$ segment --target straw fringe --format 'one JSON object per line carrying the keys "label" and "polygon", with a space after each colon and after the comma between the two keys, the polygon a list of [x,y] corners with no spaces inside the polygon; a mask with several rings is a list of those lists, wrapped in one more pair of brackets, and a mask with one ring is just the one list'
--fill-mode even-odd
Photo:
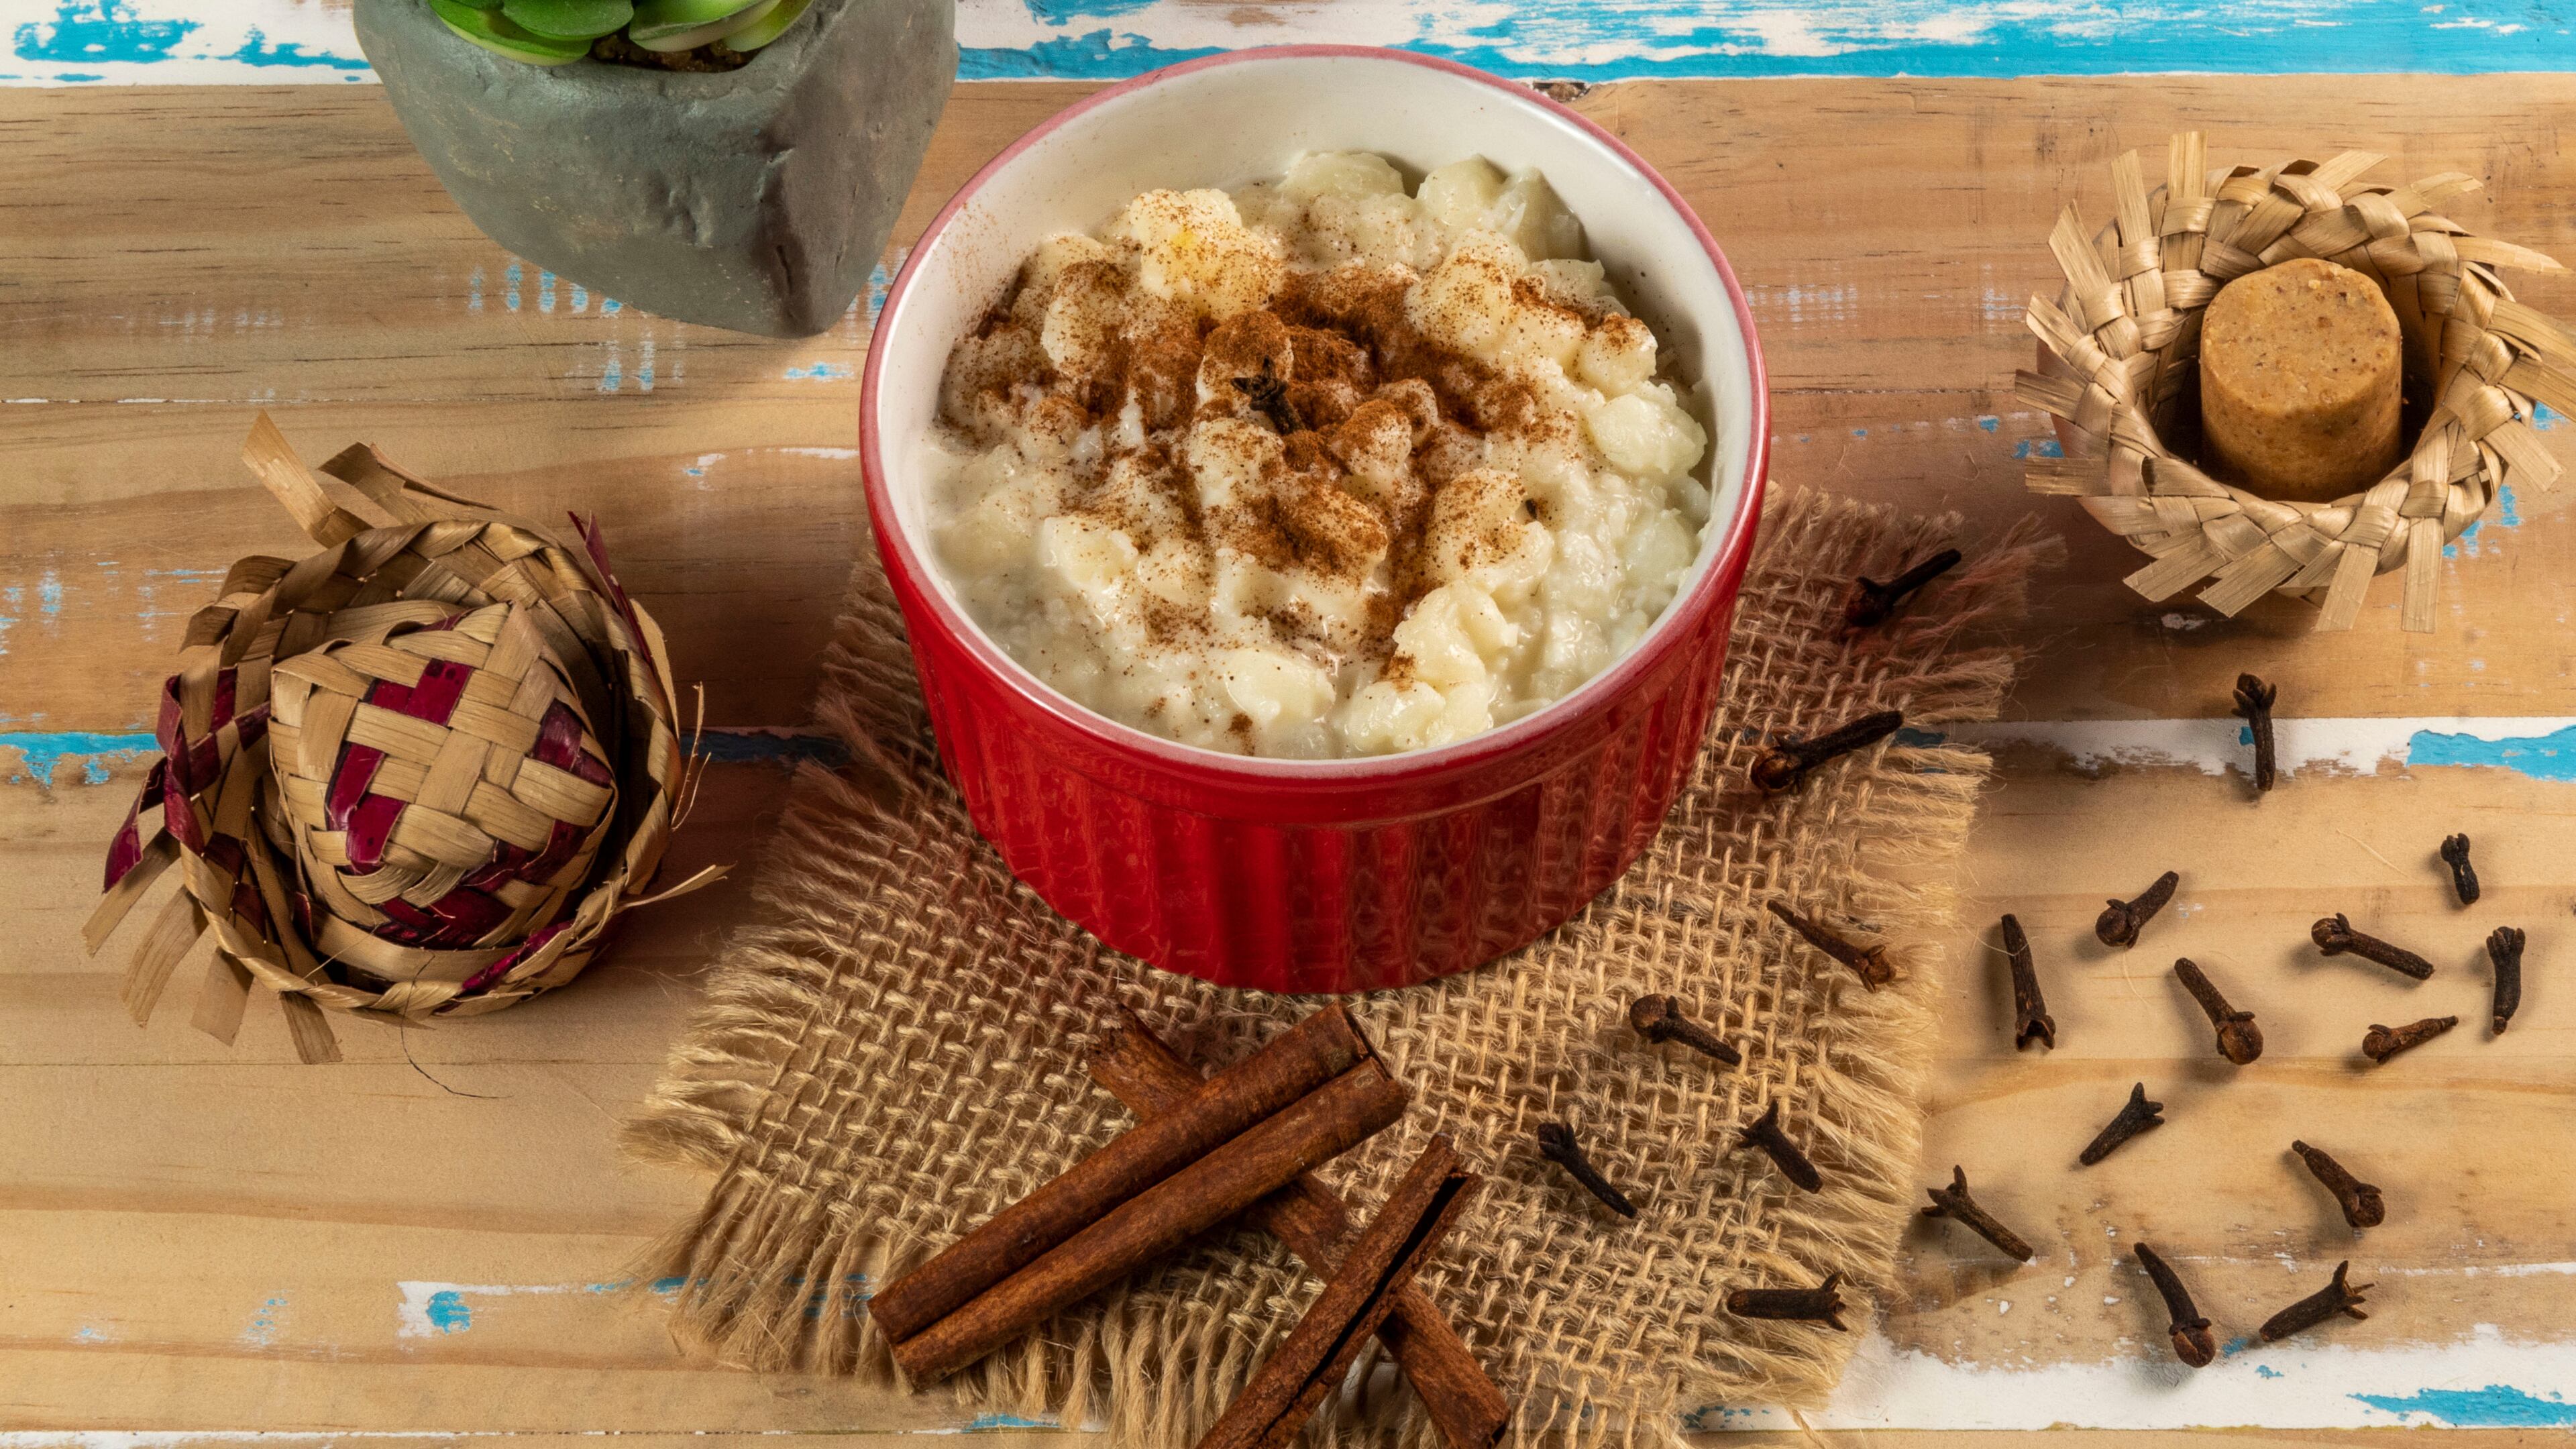
{"label": "straw fringe", "polygon": [[[2200,601],[2229,617],[2274,590],[2319,604],[2318,630],[2350,628],[2375,573],[2404,570],[2400,626],[2415,633],[2434,629],[2439,554],[2510,484],[2553,485],[2561,468],[2533,432],[2534,402],[2576,403],[2576,337],[2560,322],[2515,301],[2496,268],[2562,273],[2567,268],[2537,251],[2470,234],[2434,209],[2481,183],[2449,172],[2398,188],[2359,179],[2387,158],[2366,151],[2260,169],[2207,170],[2202,132],[2171,137],[2165,184],[2149,192],[2137,151],[2113,162],[2114,222],[2089,240],[2070,204],[2048,238],[2067,286],[2057,301],[2033,297],[2025,317],[2043,352],[2043,371],[2017,374],[2016,394],[2059,419],[2069,457],[2033,460],[2025,482],[2032,493],[2079,497],[2097,520],[2157,560],[2125,579],[2142,596],[2160,601],[2207,577]],[[2276,501],[2209,479],[2164,441],[2194,423],[2179,412],[2196,397],[2200,312],[2226,281],[2290,260],[2319,256],[2371,276],[2388,295],[2403,336],[2410,396],[2421,389],[2431,409],[2413,453],[2376,486],[2325,505]]]}
{"label": "straw fringe", "polygon": [[[1482,971],[1356,1003],[1418,1102],[1406,1120],[1325,1171],[1365,1211],[1432,1130],[1456,1134],[1496,1198],[1422,1282],[1522,1406],[1517,1443],[1672,1444],[1685,1411],[1710,1401],[1820,1403],[1851,1351],[1847,1336],[1722,1316],[1725,1288],[1846,1271],[1857,1296],[1894,1292],[1892,1255],[1907,1222],[1943,964],[1933,938],[1955,903],[1947,878],[1989,767],[1982,754],[1938,740],[1941,722],[1993,718],[2017,660],[1980,634],[2023,613],[2031,573],[2059,551],[2026,519],[1881,629],[1845,640],[1834,633],[1854,574],[1884,575],[1951,540],[1960,525],[1808,497],[1776,507],[1739,610],[1720,725],[1664,832],[1632,872],[1559,933]],[[699,1215],[668,1238],[652,1269],[684,1278],[673,1312],[682,1339],[744,1367],[892,1376],[886,1347],[861,1308],[867,1284],[893,1277],[1123,1128],[1127,1118],[1081,1075],[1083,1039],[1117,999],[1141,1011],[1202,1065],[1231,1060],[1303,1007],[1150,971],[1099,947],[1019,887],[973,833],[938,769],[881,578],[863,567],[826,668],[818,715],[851,742],[859,768],[801,771],[757,887],[763,916],[728,945],[702,1011],[624,1139],[636,1155],[717,1175]],[[958,1400],[979,1409],[1103,1423],[1122,1447],[1180,1449],[1216,1419],[1317,1288],[1275,1242],[1239,1234],[1208,1244],[1060,1317],[954,1380]],[[1741,783],[1750,752],[1772,733],[1805,731],[1877,706],[1901,706],[1918,729],[1781,802],[1755,801]],[[1714,1073],[1638,1049],[1617,1016],[1636,990],[1676,990],[1747,1049],[1742,1072]],[[1609,1234],[1525,1145],[1539,1116],[1571,1116],[1609,1175],[1639,1190],[1647,1221]],[[1773,898],[1886,937],[1905,975],[1874,995],[1788,936],[1761,906]],[[1775,1095],[1828,1174],[1825,1192],[1789,1196],[1747,1155],[1724,1156],[1730,1128]],[[1320,1415],[1313,1442],[1428,1449],[1437,1436],[1407,1387],[1366,1414]]]}

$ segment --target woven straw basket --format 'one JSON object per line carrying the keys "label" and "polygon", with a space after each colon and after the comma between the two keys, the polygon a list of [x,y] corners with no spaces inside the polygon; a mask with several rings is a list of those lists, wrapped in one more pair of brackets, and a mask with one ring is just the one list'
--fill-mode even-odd
{"label": "woven straw basket", "polygon": [[[2208,576],[2200,601],[2231,617],[2272,590],[2322,604],[2318,629],[2348,629],[2375,574],[2403,568],[2402,628],[2432,630],[2440,553],[2510,484],[2553,484],[2560,469],[2530,425],[2535,401],[2576,413],[2576,332],[2513,298],[2496,269],[2566,270],[2542,253],[2468,233],[2435,209],[2481,183],[2451,172],[2397,188],[2360,179],[2386,158],[2365,152],[2210,172],[2200,132],[2172,138],[2165,185],[2149,192],[2136,151],[2113,162],[2115,220],[2090,241],[2070,204],[2049,239],[2068,286],[2057,302],[2034,297],[2026,318],[2042,345],[2042,370],[2017,375],[2016,394],[2059,419],[2066,457],[2034,459],[2026,480],[2032,492],[2080,497],[2093,516],[2155,559],[2125,580],[2146,598],[2161,600]],[[2410,418],[2423,417],[2411,454],[2367,490],[2324,504],[2275,501],[2212,479],[2167,441],[2197,435],[2197,366],[2201,311],[2225,282],[2288,260],[2319,256],[2369,276],[2384,289],[2403,333]]]}
{"label": "woven straw basket", "polygon": [[[581,546],[431,487],[360,444],[322,466],[393,520],[380,527],[335,504],[264,414],[246,443],[243,458],[324,551],[298,561],[249,557],[230,569],[219,600],[192,617],[178,672],[165,683],[156,732],[163,751],[111,848],[104,897],[85,934],[93,953],[168,866],[180,863],[183,882],[137,947],[125,977],[124,1000],[138,1023],[148,1019],[173,968],[211,924],[216,944],[195,1024],[230,1042],[254,982],[279,992],[298,1051],[307,1062],[338,1059],[322,1008],[413,1020],[496,1011],[572,979],[599,954],[613,920],[641,901],[696,781],[671,722],[673,692],[660,631],[612,578],[597,533],[576,519]],[[677,894],[721,875],[714,867],[664,894]]]}

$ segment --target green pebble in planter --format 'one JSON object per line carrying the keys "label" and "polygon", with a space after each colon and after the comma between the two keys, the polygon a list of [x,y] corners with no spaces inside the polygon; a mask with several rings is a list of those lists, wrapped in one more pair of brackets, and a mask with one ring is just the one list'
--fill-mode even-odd
{"label": "green pebble in planter", "polygon": [[[461,208],[501,247],[588,288],[665,317],[773,336],[814,336],[838,322],[868,279],[923,155],[954,75],[953,0],[755,0],[692,0],[735,29],[727,44],[758,51],[737,69],[711,74],[651,70],[579,57],[557,64],[524,64],[523,51],[588,43],[540,34],[535,25],[586,26],[604,0],[502,0],[498,11],[452,0],[356,0],[358,37],[408,135]],[[657,18],[666,0],[635,5],[630,37]],[[455,15],[483,22],[470,31]]]}

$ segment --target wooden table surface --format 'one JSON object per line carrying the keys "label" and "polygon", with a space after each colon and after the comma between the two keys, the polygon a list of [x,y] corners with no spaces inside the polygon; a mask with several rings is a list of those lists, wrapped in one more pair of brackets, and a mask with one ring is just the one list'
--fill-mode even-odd
{"label": "wooden table surface", "polygon": [[[2122,589],[2133,556],[2070,505],[2023,494],[2018,459],[2053,445],[2008,382],[2030,351],[2019,304],[2054,278],[2041,238],[2064,197],[2105,215],[2109,158],[2198,125],[2219,160],[2362,147],[2487,182],[2456,214],[2478,229],[2576,257],[2576,78],[2553,75],[2116,76],[2189,63],[2243,71],[2576,69],[2559,20],[2504,5],[2222,7],[2201,22],[2048,3],[1965,19],[1919,0],[1781,10],[1651,3],[1515,20],[1413,0],[1234,10],[1173,0],[969,0],[966,69],[897,233],[900,245],[983,158],[1095,83],[1201,47],[1299,37],[1406,42],[1526,74],[1603,80],[1575,102],[1666,171],[1716,230],[1750,289],[1776,385],[1774,483],[1963,513],[1970,543],[2035,510],[2068,535],[2068,564],[2040,582],[2029,669],[1992,738],[2002,767],[1971,840],[1922,1180],[1968,1162],[1983,1198],[2042,1247],[2015,1272],[1928,1226],[1906,1240],[1905,1282],[1820,1426],[1905,1436],[2000,1427],[2141,1445],[2152,1431],[2235,1426],[2301,1439],[2411,1423],[2511,1435],[2576,1423],[2576,786],[2569,494],[2510,497],[2444,555],[2438,632],[2399,633],[2393,577],[2349,634],[2311,635],[2306,606],[2266,599],[2233,621]],[[673,864],[753,860],[793,762],[821,750],[798,726],[862,513],[851,448],[866,304],[826,337],[777,343],[668,323],[521,263],[477,234],[414,156],[351,44],[339,0],[247,0],[212,18],[160,0],[21,0],[0,74],[0,871],[0,1404],[0,1446],[293,1438],[951,1432],[954,1407],[841,1382],[736,1373],[674,1350],[632,1265],[695,1204],[696,1181],[621,1165],[611,1137],[679,1030],[715,941],[748,910],[741,880],[638,916],[612,962],[537,1006],[428,1031],[342,1026],[345,1065],[302,1068],[271,1005],[225,1049],[169,1008],[139,1031],[117,1005],[123,942],[91,961],[78,945],[106,842],[149,759],[149,710],[185,623],[234,557],[300,543],[234,458],[254,409],[268,409],[309,458],[369,439],[417,469],[517,511],[596,510],[625,579],[667,625],[679,676],[705,681],[716,765]],[[2143,1235],[2180,1260],[2230,1341],[2350,1256],[2375,1316],[2185,1375],[2129,1249]],[[2064,1045],[2046,1056],[2011,1050],[1991,919],[2007,909],[2033,930]],[[2267,1026],[2269,1055],[2234,1074],[2166,970],[2177,952],[2203,961]],[[2293,1135],[2323,1142],[2388,1189],[2390,1222],[2357,1242],[2285,1152]],[[2246,668],[2281,684],[2286,782],[2254,802],[2226,695]],[[2424,986],[2315,956],[2306,923],[2336,909],[2440,963]],[[2529,1001],[2508,1037],[2489,1038],[2481,938],[2504,922],[2531,932]],[[2176,904],[2127,955],[2091,943],[2092,914],[2170,866],[2185,876]],[[2071,1152],[2142,1078],[2174,1124],[2080,1176]],[[2356,1063],[2362,1026],[2456,1011],[2470,1024],[2384,1070]],[[2454,829],[2475,836],[2487,899],[2457,909],[2432,851]],[[1711,1405],[1690,1427],[1780,1432],[1785,1418]],[[2576,315],[2576,284],[2559,277],[2522,295]],[[1049,1444],[1080,1433],[1012,1422],[965,1425]]]}

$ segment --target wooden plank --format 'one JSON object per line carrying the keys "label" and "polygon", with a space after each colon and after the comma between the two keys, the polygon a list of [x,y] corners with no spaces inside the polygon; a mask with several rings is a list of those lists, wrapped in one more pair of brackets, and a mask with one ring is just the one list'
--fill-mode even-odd
{"label": "wooden plank", "polygon": [[[2546,1340],[2565,1327],[2570,1249],[2565,1204],[2576,1197],[2563,1117],[2576,1087],[2576,999],[2491,1038],[2485,933],[2503,923],[2527,929],[2533,963],[2576,953],[2576,925],[2564,908],[2576,880],[2576,791],[2499,769],[2418,769],[2403,777],[2302,777],[2254,803],[2241,780],[2162,770],[2073,777],[2040,752],[2019,752],[1973,836],[1961,928],[1950,937],[1944,1031],[1923,1160],[1927,1186],[1960,1162],[1988,1205],[2042,1249],[2040,1261],[2018,1273],[1946,1224],[1919,1226],[1904,1270],[1917,1299],[1889,1322],[1898,1343],[1999,1363],[2054,1341],[2097,1347],[2123,1339],[2163,1351],[2127,1247],[2142,1235],[2189,1259],[2203,1309],[2233,1338],[2315,1285],[2284,1270],[2352,1256],[2358,1274],[2380,1278],[2371,1326],[2334,1337],[2344,1347],[2462,1340],[2480,1324]],[[2016,1052],[1995,918],[2011,910],[2031,935],[2060,1046]],[[2191,956],[2266,1030],[2265,1056],[2240,1070],[2215,1055],[2210,1026],[2170,974],[2175,956]],[[2388,1192],[2388,1223],[2357,1238],[2287,1150],[2294,1136],[2325,1147]],[[2319,954],[2307,937],[2312,920],[2335,911],[2434,960],[2437,975],[2418,985],[2377,966]],[[2128,952],[2101,947],[2091,929],[2106,896],[2132,896],[2168,867],[2184,876],[2178,895]],[[2169,1122],[2089,1169],[2073,1158],[2140,1079]],[[2457,1013],[2458,1030],[2380,1068],[2357,1054],[2366,1026]],[[2452,830],[2472,835],[2486,891],[2474,909],[2458,908],[2434,848]],[[2513,1277],[2499,1268],[2560,1263],[2560,1271]]]}
{"label": "wooden plank", "polygon": [[[2258,806],[2193,768],[2076,768],[2051,751],[2011,756],[1969,853],[1924,1181],[1954,1159],[2046,1257],[2006,1279],[1935,1224],[1910,1237],[1889,1345],[2018,1396],[2012,1365],[2082,1372],[2156,1347],[2125,1248],[2141,1230],[2183,1245],[2210,1314],[2237,1332],[2303,1286],[2341,1229],[2280,1149],[2311,1129],[2390,1192],[2392,1220],[2361,1245],[2381,1315],[2333,1340],[2475,1354],[2479,1323],[2524,1344],[2563,1330],[2565,1212],[2564,1114],[2576,1052],[2544,963],[2566,951],[2570,791],[2512,770],[2413,769],[2394,779],[2302,774]],[[599,511],[623,573],[666,622],[682,678],[705,677],[718,723],[797,720],[834,596],[863,535],[849,448],[864,317],[806,344],[732,338],[659,322],[521,271],[456,217],[369,91],[0,93],[0,134],[31,169],[0,195],[0,396],[16,397],[0,447],[0,736],[138,728],[188,610],[236,554],[296,543],[232,458],[254,405],[317,458],[357,437],[505,507]],[[608,1121],[641,1091],[694,996],[688,977],[749,906],[739,882],[638,916],[612,962],[546,1003],[433,1032],[342,1031],[351,1067],[298,1068],[273,1008],[258,1008],[229,1052],[186,1027],[187,966],[157,1022],[139,1032],[115,1009],[117,960],[79,957],[76,928],[138,766],[101,761],[106,784],[0,787],[0,1051],[0,1141],[0,1273],[17,1317],[0,1336],[0,1422],[56,1427],[700,1431],[951,1426],[953,1410],[842,1384],[741,1376],[680,1355],[608,1283],[695,1200],[694,1183],[617,1168]],[[2067,528],[2073,564],[2050,581],[2017,714],[2036,720],[2220,715],[2238,668],[2274,675],[2294,715],[2576,714],[2547,622],[2566,615],[2570,524],[2556,499],[2524,497],[2443,563],[2444,634],[2398,636],[2392,582],[2350,635],[2310,638],[2302,605],[2260,602],[2235,622],[2137,599],[2116,582],[2137,560],[2063,502],[2024,496],[2015,452],[2045,446],[2043,422],[1996,389],[2029,352],[2017,302],[2048,274],[2041,236],[2061,193],[2106,203],[2105,160],[2177,123],[2226,121],[2215,157],[2288,147],[2332,114],[2343,142],[2484,174],[2499,194],[2460,215],[2542,250],[2576,251],[2548,200],[2576,179],[2544,122],[2576,94],[2569,78],[2225,81],[1696,83],[1603,87],[1581,103],[1660,163],[1724,231],[1776,364],[1778,482],[1967,512],[1977,533],[2037,508]],[[1082,87],[961,88],[900,229],[906,240],[971,167]],[[1999,1044],[1999,983],[1978,933],[2003,908],[2032,927],[2065,1047],[2044,1059]],[[751,858],[784,776],[750,766],[718,771],[673,862]],[[2186,950],[2264,1018],[2272,1048],[2237,1080],[2163,972]],[[2332,908],[2436,953],[2443,974],[2415,989],[2305,950],[2305,922]],[[2531,1004],[2506,1039],[2485,1041],[2476,937],[2508,918],[2533,931]],[[2089,947],[2091,913],[2169,864],[2186,872],[2183,896],[2128,957]],[[2469,1019],[2453,1036],[2377,1072],[2350,1065],[2361,1026],[2436,1003]],[[2072,1152],[2141,1075],[2174,1121],[2097,1169],[2072,1168]],[[2450,907],[2428,852],[2447,829],[2475,834],[2491,895],[2472,914]],[[532,1289],[459,1300],[471,1331],[404,1336],[405,1283]],[[2491,1140],[2449,1186],[2428,1179],[2459,1120]],[[2565,311],[2576,293],[2558,282],[2525,295]]]}
{"label": "wooden plank", "polygon": [[[0,198],[0,261],[19,282],[0,298],[0,397],[54,399],[10,405],[12,486],[0,510],[0,729],[43,715],[47,729],[135,728],[206,575],[242,552],[295,546],[232,457],[252,408],[268,406],[308,452],[372,438],[418,469],[517,508],[598,510],[631,584],[670,624],[680,674],[708,681],[714,722],[757,725],[799,719],[824,616],[862,525],[856,481],[850,448],[864,317],[808,343],[733,337],[603,306],[523,267],[508,309],[510,258],[475,235],[420,166],[374,92],[132,89],[0,96],[0,117],[34,179]],[[2421,712],[2427,689],[2514,700],[2494,708],[2576,714],[2576,682],[2540,658],[2497,657],[2471,631],[2568,610],[2566,575],[2511,562],[2566,545],[2558,496],[2522,497],[2443,564],[2444,631],[2424,640],[2398,634],[2390,579],[2351,634],[2311,640],[2309,606],[2274,598],[2227,622],[2186,603],[2151,605],[2117,583],[2138,557],[2067,504],[2022,493],[2017,455],[2048,446],[2043,420],[1997,390],[2030,352],[2017,307],[2049,274],[2041,238],[2060,195],[2107,203],[2104,164],[2115,147],[2158,143],[2171,125],[2221,123],[2219,155],[2270,155],[2299,142],[2320,106],[2334,105],[2348,142],[2399,152],[2403,174],[2455,165],[2488,177],[2495,203],[2467,202],[2462,216],[2542,249],[2576,250],[2549,197],[2576,184],[2576,166],[2530,130],[2552,96],[2576,101],[2576,78],[2494,84],[2419,78],[2274,81],[2252,101],[2221,81],[1699,83],[1602,87],[1579,103],[1659,162],[1719,227],[1750,289],[1778,383],[1775,482],[1968,510],[1981,529],[2035,509],[2067,531],[2073,559],[2047,596],[2056,623],[2019,706],[2035,716],[2216,714],[2239,667],[2281,675],[2296,709],[2342,714]],[[907,240],[973,167],[1082,86],[960,87],[897,234]],[[2536,303],[2576,312],[2576,279],[2531,286]],[[639,391],[648,343],[656,387]]]}
{"label": "wooden plank", "polygon": [[[2503,770],[2422,769],[2401,780],[2300,776],[2257,805],[2235,780],[2167,768],[2084,777],[2043,751],[2015,750],[1967,860],[1963,927],[1949,938],[1944,1036],[1923,1161],[1926,1184],[1963,1162],[1983,1199],[2042,1247],[2040,1262],[2014,1271],[1944,1224],[1919,1225],[1897,1264],[1905,1289],[1878,1327],[1894,1348],[1947,1366],[2085,1364],[2162,1351],[2127,1250],[2144,1233],[2181,1256],[2225,1337],[2238,1336],[2309,1282],[2287,1271],[2349,1253],[2379,1282],[2374,1323],[2334,1335],[2346,1349],[2469,1344],[2480,1331],[2545,1342],[2562,1324],[2566,1273],[2523,1269],[2566,1260],[2565,1204],[2576,1191],[2562,1119],[2576,1087],[2576,1022],[2538,965],[2524,1014],[2505,1038],[2487,1040],[2478,941],[2493,923],[2524,924],[2536,964],[2576,949],[2562,903],[2576,887],[2575,792]],[[70,944],[94,847],[121,808],[122,788],[0,791],[9,917],[35,948],[0,969],[0,1093],[47,1108],[0,1120],[0,1158],[26,1165],[0,1195],[0,1272],[26,1307],[0,1343],[0,1382],[27,1386],[30,1422],[97,1423],[96,1374],[117,1374],[119,1425],[177,1428],[232,1424],[255,1403],[276,1427],[633,1428],[936,1422],[939,1401],[898,1401],[829,1383],[774,1402],[758,1381],[675,1356],[649,1314],[587,1286],[616,1280],[694,1202],[695,1182],[614,1163],[609,1123],[645,1086],[692,999],[686,978],[748,899],[729,887],[640,916],[617,958],[570,989],[524,1010],[408,1036],[344,1025],[351,1066],[327,1075],[297,1066],[280,1021],[263,1008],[230,1053],[190,1031],[176,1010],[139,1033],[116,1011],[114,961],[83,962]],[[1989,923],[2008,908],[2032,931],[2062,1047],[2013,1053]],[[677,863],[746,854],[784,778],[769,767],[720,767]],[[2175,953],[2200,959],[2267,1027],[2267,1056],[2241,1073],[2210,1055],[2206,1028],[2165,974]],[[2322,1142],[2388,1191],[2391,1221],[2357,1243],[2283,1150],[2293,1134]],[[2418,987],[2368,965],[2317,958],[2306,922],[2334,908],[2435,958],[2438,976]],[[2132,953],[2106,953],[2088,934],[2101,897],[2132,893],[2166,865],[2184,871],[2184,888]],[[2170,1124],[2089,1170],[2072,1156],[2137,1078],[2165,1103]],[[2463,1015],[2461,1030],[2383,1069],[2355,1063],[2362,1026],[2439,1011]],[[473,1332],[402,1333],[408,1283],[496,1285],[512,1292],[458,1295]],[[2453,827],[2475,835],[2488,893],[2473,912],[2453,906],[2431,846]],[[266,1342],[246,1342],[268,1296],[293,1309]],[[2413,802],[2402,814],[2379,807],[2393,787]],[[295,1254],[269,1250],[290,1223]]]}
{"label": "wooden plank", "polygon": [[[591,1130],[604,1132],[665,1058],[698,994],[695,981],[721,931],[746,918],[753,869],[789,777],[778,765],[711,765],[692,815],[675,837],[662,879],[680,881],[706,864],[733,863],[732,877],[629,918],[615,951],[562,993],[492,1016],[406,1029],[342,1017],[332,1019],[349,1062],[432,1074],[414,1080],[435,1096],[439,1081],[470,1091],[490,1090],[448,1070],[540,1062],[619,1068],[633,1088],[584,1110]],[[235,1046],[227,1048],[188,1024],[206,945],[181,964],[152,1023],[137,1029],[117,1005],[120,974],[151,909],[128,922],[96,958],[84,956],[79,928],[94,903],[105,848],[141,779],[141,766],[128,762],[104,785],[65,783],[49,793],[26,787],[0,789],[0,913],[21,948],[0,954],[0,1065],[83,1071],[188,1065],[239,1071],[298,1062],[273,998],[259,994]],[[288,1072],[282,1083],[313,1085],[315,1079]],[[177,884],[174,871],[153,896]]]}
{"label": "wooden plank", "polygon": [[[2225,0],[2195,8],[2184,25],[2161,8],[2093,6],[2062,0],[1967,12],[1944,0],[1783,7],[1690,0],[1626,0],[1617,6],[1556,6],[1525,13],[1462,8],[1436,0],[1337,0],[1333,5],[1243,6],[1192,0],[1120,0],[1120,4],[1029,6],[1020,0],[957,0],[962,79],[1119,78],[1219,49],[1322,41],[1406,47],[1517,77],[1589,80],[1783,76],[2014,76],[2185,71],[2246,73],[2481,72],[2576,69],[2576,47],[2563,32],[2493,0],[2423,7],[2379,4],[2291,5]],[[342,6],[248,0],[211,8],[181,0],[121,0],[112,8],[56,0],[53,16],[25,25],[0,85],[267,84],[343,85],[372,79]]]}

